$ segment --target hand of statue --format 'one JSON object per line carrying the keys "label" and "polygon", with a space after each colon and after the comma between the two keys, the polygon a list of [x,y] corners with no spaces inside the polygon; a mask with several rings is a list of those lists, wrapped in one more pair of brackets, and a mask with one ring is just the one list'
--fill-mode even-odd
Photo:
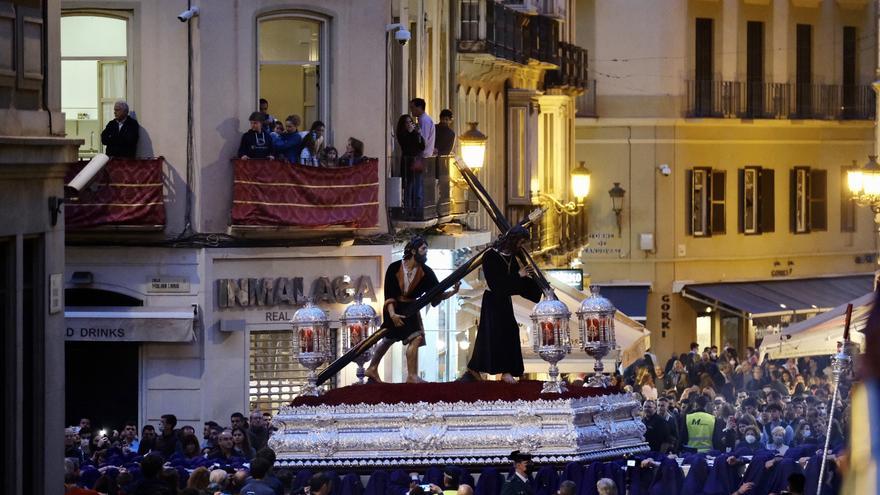
{"label": "hand of statue", "polygon": [[404,320],[402,316],[395,313],[391,313],[390,316],[395,326],[399,327],[404,325]]}
{"label": "hand of statue", "polygon": [[456,282],[453,287],[453,291],[454,293],[458,293],[460,288],[461,282],[459,281],[460,282]]}

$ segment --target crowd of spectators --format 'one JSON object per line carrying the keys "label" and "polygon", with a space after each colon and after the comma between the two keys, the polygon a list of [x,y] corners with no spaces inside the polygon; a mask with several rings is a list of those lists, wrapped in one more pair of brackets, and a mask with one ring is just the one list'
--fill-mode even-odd
{"label": "crowd of spectators", "polygon": [[364,142],[351,136],[346,142],[345,152],[341,155],[335,147],[327,145],[325,136],[326,126],[322,121],[314,121],[307,130],[299,131],[303,121],[299,115],[289,115],[283,121],[275,119],[268,111],[268,100],[260,99],[260,110],[252,113],[248,117],[250,129],[242,135],[237,155],[239,159],[276,159],[295,164],[317,167],[341,167],[357,165],[364,161]]}

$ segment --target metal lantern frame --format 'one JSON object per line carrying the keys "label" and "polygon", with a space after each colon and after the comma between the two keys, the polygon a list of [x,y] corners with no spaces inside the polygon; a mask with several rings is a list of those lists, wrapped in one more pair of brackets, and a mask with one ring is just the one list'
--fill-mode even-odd
{"label": "metal lantern frame", "polygon": [[545,294],[545,298],[536,305],[530,315],[532,322],[532,343],[534,351],[545,361],[549,363],[549,380],[545,382],[541,393],[561,393],[566,391],[566,387],[559,379],[559,372],[557,363],[565,358],[571,351],[571,339],[569,325],[571,314],[566,305],[560,301],[552,294]]}
{"label": "metal lantern frame", "polygon": [[609,300],[599,295],[598,288],[592,287],[590,295],[581,304],[577,313],[581,346],[585,353],[595,359],[594,374],[584,386],[609,387],[609,379],[604,374],[603,358],[616,348],[614,321],[616,309]]}
{"label": "metal lantern frame", "polygon": [[333,359],[333,350],[330,336],[329,317],[322,309],[314,305],[313,301],[309,301],[294,313],[291,323],[294,335],[294,347],[299,363],[309,370],[308,380],[302,391],[302,395],[318,396],[321,392],[317,385],[317,377],[316,370],[322,364]]}
{"label": "metal lantern frame", "polygon": [[[340,319],[341,326],[340,330],[341,334],[342,352],[345,353],[358,344],[372,335],[378,327],[379,319],[377,312],[372,306],[363,302],[362,296],[358,295],[353,303],[347,306]],[[373,351],[371,347],[353,360],[358,365],[356,373],[358,384],[364,384],[365,373],[364,364],[372,358]]]}

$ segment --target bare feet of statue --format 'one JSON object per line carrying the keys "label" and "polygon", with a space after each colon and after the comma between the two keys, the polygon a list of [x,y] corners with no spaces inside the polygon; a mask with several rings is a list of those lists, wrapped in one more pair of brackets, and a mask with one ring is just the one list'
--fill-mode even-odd
{"label": "bare feet of statue", "polygon": [[507,383],[515,384],[518,381],[512,375],[508,373],[505,373],[501,375],[501,380]]}
{"label": "bare feet of statue", "polygon": [[364,375],[367,379],[367,383],[383,383],[379,376],[377,368],[369,367],[365,370]]}
{"label": "bare feet of statue", "polygon": [[426,381],[417,375],[411,375],[407,377],[406,382],[409,383],[425,383]]}

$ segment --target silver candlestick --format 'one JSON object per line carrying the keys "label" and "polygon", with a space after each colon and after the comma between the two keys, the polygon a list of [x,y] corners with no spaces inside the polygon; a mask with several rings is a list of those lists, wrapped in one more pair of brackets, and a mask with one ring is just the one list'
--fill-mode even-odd
{"label": "silver candlestick", "polygon": [[581,304],[577,313],[581,343],[582,347],[586,354],[595,359],[594,374],[584,386],[609,387],[609,378],[604,375],[604,367],[602,360],[608,353],[616,347],[614,327],[614,316],[617,310],[609,300],[599,295],[598,288],[592,287],[590,295]]}
{"label": "silver candlestick", "polygon": [[558,300],[552,292],[547,292],[543,300],[535,306],[530,316],[532,320],[532,339],[534,351],[545,361],[549,363],[549,380],[545,382],[541,393],[561,393],[567,390],[564,383],[559,380],[558,362],[571,352],[571,346],[569,324],[571,314],[566,305]]}
{"label": "silver candlestick", "polygon": [[[341,330],[342,352],[346,353],[352,348],[358,345],[376,331],[378,316],[374,308],[368,304],[363,303],[362,296],[357,294],[355,301],[346,308],[340,320],[342,326]],[[368,349],[353,360],[358,365],[356,373],[358,384],[364,384],[365,371],[364,364],[372,358],[372,349]]]}
{"label": "silver candlestick", "polygon": [[294,333],[294,347],[299,363],[309,370],[307,383],[302,390],[302,395],[318,396],[321,392],[317,385],[316,368],[333,358],[329,329],[329,318],[325,312],[313,304],[311,300],[301,308],[296,311],[291,321]]}

